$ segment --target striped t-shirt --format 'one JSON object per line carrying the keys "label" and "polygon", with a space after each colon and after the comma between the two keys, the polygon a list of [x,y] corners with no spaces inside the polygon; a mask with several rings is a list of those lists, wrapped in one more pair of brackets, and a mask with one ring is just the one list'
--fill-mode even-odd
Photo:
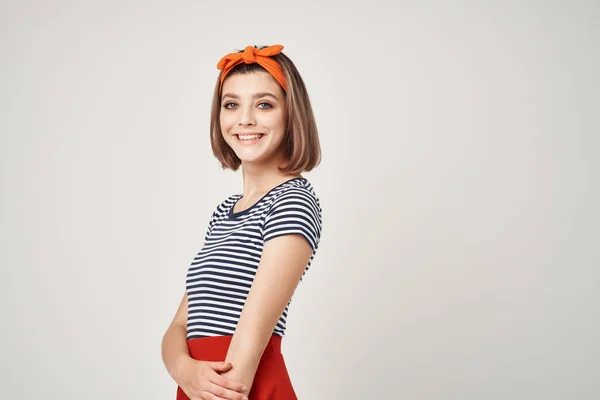
{"label": "striped t-shirt", "polygon": [[[289,180],[273,188],[252,206],[239,212],[233,212],[234,205],[244,195],[234,194],[219,204],[211,217],[205,237],[205,244],[192,262],[186,277],[186,287],[188,299],[187,339],[215,336],[233,335],[260,261],[263,248],[265,242],[276,237],[288,234],[300,234],[307,240],[313,251],[302,276],[306,273],[313,260],[320,241],[322,222],[322,211],[319,200],[313,188],[306,178],[298,177]],[[272,333],[283,337],[285,333],[289,300]]]}

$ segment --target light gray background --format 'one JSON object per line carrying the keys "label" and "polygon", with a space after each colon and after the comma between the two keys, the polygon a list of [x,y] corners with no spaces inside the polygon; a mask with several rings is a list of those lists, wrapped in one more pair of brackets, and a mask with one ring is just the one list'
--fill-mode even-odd
{"label": "light gray background", "polygon": [[39,1],[2,2],[0,17],[1,240],[2,246],[1,292],[0,399],[174,399],[175,387],[160,359],[160,342],[183,294],[186,269],[201,246],[209,216],[218,202],[242,189],[241,173],[221,170],[211,152],[208,137],[209,110],[219,57],[248,45],[281,43],[303,75],[313,102],[322,142],[323,163],[307,176],[323,202],[324,226],[321,247],[292,304],[284,353],[300,399],[599,399],[600,373],[599,133],[600,7],[597,2],[498,1],[494,2],[295,2]]}

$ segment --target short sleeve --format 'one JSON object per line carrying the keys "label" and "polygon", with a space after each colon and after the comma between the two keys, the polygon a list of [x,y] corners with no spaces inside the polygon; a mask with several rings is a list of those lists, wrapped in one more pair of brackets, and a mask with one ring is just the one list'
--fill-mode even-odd
{"label": "short sleeve", "polygon": [[275,200],[267,212],[265,217],[263,229],[263,238],[264,242],[283,235],[292,234],[300,234],[306,239],[314,252],[317,248],[320,241],[322,226],[322,211],[318,199],[310,192],[305,189],[297,188],[293,188],[288,190],[277,198]]}

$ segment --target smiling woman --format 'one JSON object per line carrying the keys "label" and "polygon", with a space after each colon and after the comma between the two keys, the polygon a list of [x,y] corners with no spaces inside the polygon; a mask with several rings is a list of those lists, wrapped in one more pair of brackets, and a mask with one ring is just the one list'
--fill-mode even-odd
{"label": "smiling woman", "polygon": [[289,303],[296,288],[313,261],[320,242],[322,227],[322,210],[318,196],[310,183],[301,173],[315,168],[320,163],[321,153],[317,130],[307,90],[299,73],[290,59],[281,52],[283,45],[260,48],[249,46],[243,51],[227,54],[217,65],[221,71],[214,91],[210,129],[211,146],[223,169],[242,169],[243,193],[230,195],[216,207],[210,219],[202,248],[189,267],[184,295],[174,318],[163,338],[162,351],[165,366],[177,384],[177,400],[213,399],[297,400],[281,351],[281,341],[285,334]]}
{"label": "smiling woman", "polygon": [[[234,74],[225,81],[223,87],[224,94],[221,98],[222,109],[220,115],[220,124],[223,138],[227,144],[235,153],[240,160],[249,162],[275,155],[282,156],[284,154],[277,154],[286,134],[286,113],[284,92],[280,85],[266,71],[256,71],[248,74]],[[260,142],[260,146],[254,146]]]}
{"label": "smiling woman", "polygon": [[[241,166],[242,160],[227,140],[231,138],[220,124],[226,122],[235,123],[227,117],[230,111],[242,118],[257,117],[258,112],[275,112],[281,118],[280,123],[284,126],[285,134],[281,144],[282,157],[284,166],[278,169],[285,174],[296,175],[304,171],[311,171],[320,163],[321,153],[318,132],[310,100],[304,81],[294,64],[285,54],[281,53],[282,46],[271,46],[257,50],[249,45],[243,52],[235,53],[238,57],[229,55],[224,57],[218,65],[223,71],[217,80],[212,102],[211,123],[211,144],[213,152],[224,168],[229,168],[235,171]],[[258,130],[262,126],[253,126],[251,121],[238,121],[239,125],[236,132],[267,133]],[[272,65],[268,60],[276,61],[277,67]],[[239,77],[248,79],[240,82]],[[247,109],[251,103],[253,108]],[[227,85],[233,80],[233,85]]]}

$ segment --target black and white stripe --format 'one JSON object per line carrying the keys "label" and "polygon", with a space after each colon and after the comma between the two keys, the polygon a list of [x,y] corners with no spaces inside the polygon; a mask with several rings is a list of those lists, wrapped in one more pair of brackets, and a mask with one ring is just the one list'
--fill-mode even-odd
{"label": "black and white stripe", "polygon": [[[188,304],[187,339],[213,336],[232,335],[235,329],[258,267],[265,242],[279,236],[290,234],[301,234],[314,250],[305,269],[303,276],[309,268],[318,248],[322,229],[322,212],[319,200],[309,182],[304,178],[293,178],[273,188],[256,203],[247,209],[233,214],[234,204],[241,198],[243,194],[236,194],[229,197],[216,208],[209,222],[204,245],[189,267],[186,282]],[[284,336],[289,302],[272,332],[280,336]]]}

